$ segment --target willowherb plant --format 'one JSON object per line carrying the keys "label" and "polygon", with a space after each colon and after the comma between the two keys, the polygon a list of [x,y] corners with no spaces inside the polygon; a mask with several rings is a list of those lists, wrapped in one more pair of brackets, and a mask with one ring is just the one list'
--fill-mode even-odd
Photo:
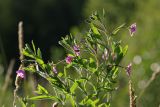
{"label": "willowherb plant", "polygon": [[[125,66],[120,65],[121,61],[126,54],[129,45],[122,46],[120,41],[115,40],[118,30],[119,32],[122,28],[126,28],[130,33],[132,37],[136,30],[136,25],[135,23],[128,27],[123,24],[111,32],[108,32],[105,27],[97,13],[93,13],[87,21],[89,28],[87,32],[77,39],[76,36],[69,35],[62,39],[59,44],[65,48],[68,52],[65,59],[56,63],[51,62],[45,63],[43,60],[41,52],[39,48],[37,49],[32,41],[32,48],[26,43],[25,47],[22,52],[25,58],[22,62],[23,64],[17,72],[17,78],[22,79],[28,76],[24,73],[27,72],[37,73],[41,77],[47,80],[51,87],[53,92],[49,92],[46,87],[39,84],[37,85],[36,96],[31,96],[27,97],[21,101],[24,107],[28,105],[30,101],[48,99],[53,100],[54,103],[53,106],[58,106],[89,107],[110,107],[110,103],[111,97],[112,92],[116,90],[115,84],[118,78],[119,68],[121,68],[125,70],[129,78],[131,74],[131,68],[132,64]],[[58,64],[63,66],[63,70],[58,70],[57,68]]]}

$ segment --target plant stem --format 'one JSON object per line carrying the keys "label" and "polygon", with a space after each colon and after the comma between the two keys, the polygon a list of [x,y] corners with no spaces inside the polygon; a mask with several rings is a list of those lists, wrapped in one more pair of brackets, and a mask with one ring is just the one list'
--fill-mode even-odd
{"label": "plant stem", "polygon": [[[18,35],[19,47],[19,51],[20,57],[19,58],[22,63],[19,68],[19,69],[23,69],[21,68],[25,65],[24,64],[22,61],[24,60],[24,55],[22,54],[23,46],[23,42],[24,44],[23,39],[23,23],[21,20],[18,25]],[[17,92],[20,86],[19,87],[20,82],[19,84],[19,78],[20,77],[16,76],[15,84],[16,88],[14,90],[14,94],[13,107],[16,107],[16,102],[17,96],[18,98]]]}
{"label": "plant stem", "polygon": [[23,22],[21,20],[18,25],[18,33],[19,47],[19,52],[20,58],[19,58],[21,62],[24,58],[24,54],[23,56],[22,52],[24,45],[24,43],[23,38],[24,40],[23,35]]}
{"label": "plant stem", "polygon": [[132,82],[130,78],[129,79],[129,91],[130,103],[130,107],[136,107],[136,98],[134,90],[132,86]]}

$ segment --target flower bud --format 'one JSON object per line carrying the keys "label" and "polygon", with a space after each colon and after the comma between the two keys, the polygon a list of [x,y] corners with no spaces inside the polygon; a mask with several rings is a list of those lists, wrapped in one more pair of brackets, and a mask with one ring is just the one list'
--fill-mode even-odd
{"label": "flower bud", "polygon": [[133,35],[136,31],[136,23],[133,23],[129,28],[129,31],[132,38]]}
{"label": "flower bud", "polygon": [[66,63],[69,64],[72,62],[73,58],[73,57],[68,55],[66,58]]}
{"label": "flower bud", "polygon": [[126,72],[129,77],[131,74],[132,63],[130,63],[126,68]]}
{"label": "flower bud", "polygon": [[80,55],[80,51],[79,46],[75,45],[73,48],[74,51],[77,57],[78,56]]}

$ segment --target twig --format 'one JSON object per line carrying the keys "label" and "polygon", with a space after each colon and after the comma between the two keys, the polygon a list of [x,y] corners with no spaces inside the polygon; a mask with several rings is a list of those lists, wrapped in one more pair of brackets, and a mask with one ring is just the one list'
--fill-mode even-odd
{"label": "twig", "polygon": [[56,102],[51,106],[54,107],[58,107],[58,103]]}
{"label": "twig", "polygon": [[15,82],[15,83],[16,88],[14,90],[14,94],[13,107],[16,107],[16,100],[18,97],[17,92],[19,88],[19,79],[17,75]]}
{"label": "twig", "polygon": [[[22,53],[24,41],[23,43],[23,23],[21,20],[18,25],[18,34],[19,48],[19,53],[20,57],[19,58],[22,63],[19,68],[20,70],[24,65],[24,63],[22,62],[24,59],[24,55]],[[16,98],[19,98],[17,94],[18,88],[19,90],[20,78],[19,80],[18,76],[16,76],[15,84],[16,88],[15,87],[14,94],[13,107],[16,107]]]}

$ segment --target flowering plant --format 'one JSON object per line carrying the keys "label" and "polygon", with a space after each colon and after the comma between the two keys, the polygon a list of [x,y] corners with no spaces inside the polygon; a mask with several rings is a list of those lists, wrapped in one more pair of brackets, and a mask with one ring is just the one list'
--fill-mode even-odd
{"label": "flowering plant", "polygon": [[[125,67],[120,65],[120,63],[127,52],[128,45],[124,46],[121,45],[121,41],[115,39],[118,32],[123,28],[128,28],[132,37],[136,30],[136,24],[126,27],[124,23],[111,32],[108,31],[97,13],[93,13],[87,21],[89,26],[89,30],[85,34],[81,34],[81,36],[77,38],[76,36],[69,35],[63,38],[59,43],[62,46],[67,50],[67,55],[65,59],[56,63],[51,62],[45,63],[42,56],[40,49],[37,49],[32,41],[32,49],[27,43],[22,52],[26,59],[22,60],[23,65],[21,68],[24,70],[18,70],[16,75],[22,79],[28,75],[25,76],[25,72],[30,72],[35,73],[46,80],[50,85],[52,89],[52,92],[49,92],[46,87],[39,84],[37,84],[36,96],[30,96],[23,99],[21,101],[24,107],[30,104],[29,102],[31,101],[49,99],[54,101],[53,107],[60,106],[87,107],[110,107],[111,93],[117,89],[115,85],[120,71],[119,68],[124,69],[130,78],[131,74],[131,64]],[[64,70],[58,69],[57,65],[62,65]]]}

